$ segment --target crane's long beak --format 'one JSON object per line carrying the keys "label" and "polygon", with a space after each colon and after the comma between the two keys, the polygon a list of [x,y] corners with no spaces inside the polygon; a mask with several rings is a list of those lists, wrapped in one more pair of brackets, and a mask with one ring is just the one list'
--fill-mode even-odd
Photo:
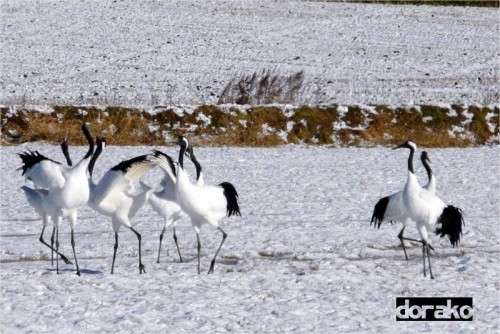
{"label": "crane's long beak", "polygon": [[402,148],[406,148],[406,143],[404,143],[402,144],[397,146],[392,149],[393,150]]}

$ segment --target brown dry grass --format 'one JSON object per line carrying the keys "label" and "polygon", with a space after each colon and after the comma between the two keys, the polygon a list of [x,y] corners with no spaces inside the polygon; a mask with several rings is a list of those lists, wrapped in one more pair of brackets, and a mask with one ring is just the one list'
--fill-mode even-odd
{"label": "brown dry grass", "polygon": [[331,144],[334,142],[333,137],[333,124],[339,120],[339,115],[337,111],[337,106],[322,108],[304,106],[297,109],[291,119],[294,123],[293,128],[288,138],[290,143],[298,143],[302,141],[308,144]]}
{"label": "brown dry grass", "polygon": [[[382,105],[375,106],[375,113],[364,110],[358,106],[349,106],[347,112],[341,116],[336,105],[325,107],[304,106],[296,108],[287,114],[280,106],[260,106],[244,109],[206,105],[180,115],[170,108],[153,114],[130,108],[109,107],[102,110],[94,107],[56,106],[51,114],[28,110],[19,110],[12,115],[7,107],[1,109],[2,124],[1,145],[7,145],[37,141],[59,143],[69,133],[72,145],[85,145],[85,139],[81,132],[82,112],[94,135],[105,136],[110,145],[164,145],[166,135],[171,138],[185,133],[195,138],[198,145],[227,146],[274,146],[290,143],[323,144],[334,144],[338,146],[369,146],[378,145],[389,146],[411,139],[423,147],[461,147],[485,144],[499,133],[499,109],[482,107],[454,105],[449,109],[433,106],[420,106],[419,110],[415,108],[392,108]],[[449,134],[455,128],[462,128],[462,134]],[[344,128],[334,130],[334,124],[345,124]]]}
{"label": "brown dry grass", "polygon": [[[382,145],[388,145],[404,141],[410,139],[417,143],[423,147],[465,147],[475,145],[484,145],[493,135],[498,134],[498,127],[494,133],[490,132],[484,116],[489,113],[495,113],[495,111],[484,107],[480,112],[476,107],[471,107],[467,110],[460,106],[454,105],[451,110],[456,111],[456,115],[451,115],[449,110],[434,106],[421,106],[421,110],[400,108],[393,110],[385,106],[377,106],[378,114],[374,116],[370,125],[364,133],[365,138],[370,142]],[[449,134],[453,127],[461,127],[466,120],[464,114],[465,110],[474,113],[473,121],[464,129],[476,139],[474,140],[469,136],[461,136]],[[498,109],[495,114],[498,115]]]}

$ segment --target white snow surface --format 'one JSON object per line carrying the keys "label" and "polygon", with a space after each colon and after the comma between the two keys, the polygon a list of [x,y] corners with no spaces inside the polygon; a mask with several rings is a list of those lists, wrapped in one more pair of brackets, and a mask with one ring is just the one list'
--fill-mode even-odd
{"label": "white snow surface", "polygon": [[[499,329],[499,188],[499,146],[458,149],[428,149],[437,180],[437,194],[446,202],[464,209],[466,223],[460,246],[453,249],[448,240],[431,236],[435,251],[431,256],[435,280],[423,277],[421,247],[416,243],[408,243],[409,262],[405,260],[397,236],[402,224],[383,223],[379,231],[370,225],[372,210],[378,199],[401,189],[406,181],[408,152],[383,148],[343,148],[288,146],[276,148],[197,148],[197,158],[203,165],[206,184],[231,181],[238,191],[242,216],[229,218],[221,225],[228,234],[212,275],[207,275],[210,260],[221,240],[221,233],[211,226],[202,227],[202,275],[197,274],[195,233],[187,220],[178,225],[178,235],[185,262],[180,264],[169,229],[165,237],[161,263],[156,263],[158,239],[163,223],[148,205],[143,206],[132,224],[143,235],[143,260],[147,273],[139,275],[137,240],[133,232],[122,228],[114,275],[110,275],[114,239],[110,220],[85,207],[80,210],[76,234],[76,248],[82,275],[76,277],[74,266],[62,264],[59,276],[50,262],[50,251],[37,240],[43,224],[27,203],[19,186],[30,183],[21,178],[19,152],[29,148],[63,162],[58,146],[31,142],[17,147],[1,147],[0,275],[1,279],[0,324],[1,333],[184,333],[241,332],[374,333],[497,333]],[[474,322],[395,322],[395,300],[396,296],[470,296],[474,302]],[[98,180],[105,171],[122,160],[150,152],[153,147],[108,147],[96,164],[95,176]],[[68,223],[63,223],[60,234],[61,251],[72,260]],[[156,168],[144,178],[149,185],[158,184],[162,173]],[[74,162],[85,154],[85,147],[70,147]],[[426,174],[420,163],[415,161],[415,169],[421,183],[426,183]],[[156,147],[176,158],[177,147]],[[418,238],[415,228],[407,228],[406,236]],[[187,165],[193,177],[193,165]],[[49,230],[44,239],[51,239]]]}
{"label": "white snow surface", "polygon": [[34,0],[30,1],[3,0],[1,4],[0,105],[116,105],[132,107],[214,104],[230,80],[265,70],[285,76],[304,71],[305,81],[295,104],[369,104],[410,105],[450,103],[490,105],[499,102],[498,81],[499,63],[498,40],[499,34],[498,9],[484,8],[354,4],[298,1],[204,1],[197,0],[153,1]]}

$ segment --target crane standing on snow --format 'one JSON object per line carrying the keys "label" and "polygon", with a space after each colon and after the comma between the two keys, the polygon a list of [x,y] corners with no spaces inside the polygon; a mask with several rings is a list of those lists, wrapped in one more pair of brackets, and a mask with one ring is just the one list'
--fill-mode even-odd
{"label": "crane standing on snow", "polygon": [[[46,196],[42,194],[47,192],[38,188],[38,190],[27,186],[22,186],[21,188],[24,192],[25,195],[28,202],[33,208],[38,215],[42,216],[43,226],[39,239],[39,241],[46,246],[51,249],[51,263],[53,266],[53,256],[55,251],[54,246],[55,231],[57,231],[54,224],[51,239],[51,245],[46,243],[43,237],[45,229],[51,219],[52,218],[48,215],[43,206],[43,201]],[[72,167],[72,163],[71,159],[69,155],[68,146],[68,136],[66,136],[64,140],[61,144],[61,149],[66,159],[68,167]],[[73,264],[61,252],[57,253],[66,264]]]}
{"label": "crane standing on snow", "polygon": [[122,162],[108,170],[96,185],[92,180],[92,173],[94,164],[105,145],[105,140],[98,138],[97,141],[98,146],[89,168],[90,177],[90,197],[88,203],[91,208],[105,216],[111,217],[113,230],[115,235],[115,240],[111,272],[113,275],[116,256],[118,245],[118,233],[121,226],[124,226],[131,230],[138,238],[139,264],[139,274],[145,273],[145,267],[142,263],[141,254],[141,236],[131,225],[130,220],[144,203],[152,191],[145,191],[135,195],[129,193],[135,183],[147,172],[155,166],[150,155],[143,155]]}
{"label": "crane standing on snow", "polygon": [[417,230],[421,238],[423,256],[424,278],[426,274],[425,259],[426,253],[428,258],[430,278],[434,279],[431,266],[430,257],[430,249],[432,249],[429,243],[428,232],[433,231],[441,237],[448,236],[453,247],[457,246],[460,240],[464,223],[462,210],[451,205],[447,205],[438,197],[428,190],[421,187],[418,182],[413,169],[413,158],[416,148],[416,144],[409,140],[393,149],[407,148],[411,151],[408,160],[408,177],[402,195],[405,208],[412,220],[416,222]]}
{"label": "crane standing on snow", "polygon": [[[223,182],[217,186],[201,185],[192,184],[187,174],[184,170],[183,161],[184,156],[188,147],[188,140],[184,137],[180,137],[178,141],[180,147],[176,183],[176,192],[179,203],[183,211],[191,218],[191,222],[197,236],[198,264],[198,274],[200,274],[200,268],[201,246],[199,234],[203,224],[207,223],[217,228],[223,235],[222,240],[212,260],[208,273],[213,273],[216,259],[219,252],[227,237],[227,233],[219,227],[219,224],[226,216],[237,215],[241,216],[238,201],[238,195],[233,185],[228,182]],[[165,158],[161,155],[156,158],[159,159],[158,164],[162,169],[169,168],[169,164],[160,160]]]}
{"label": "crane standing on snow", "polygon": [[[42,198],[43,212],[54,219],[56,239],[56,253],[59,254],[59,242],[58,238],[59,226],[63,217],[69,217],[71,232],[71,242],[77,271],[76,274],[80,277],[80,271],[77,260],[75,247],[74,234],[74,228],[76,224],[78,208],[87,202],[90,194],[89,184],[87,177],[87,169],[94,151],[94,144],[87,125],[85,122],[82,126],[82,130],[89,144],[89,149],[85,156],[77,165],[70,167],[61,166],[60,163],[54,161],[42,155],[38,152],[25,152],[19,154],[23,162],[22,171],[26,178],[32,181],[37,188],[35,190]],[[59,256],[56,256],[56,270],[59,274]]]}
{"label": "crane standing on snow", "polygon": [[[384,220],[392,223],[398,221],[403,223],[403,227],[398,235],[405,255],[406,260],[408,260],[408,256],[406,250],[403,240],[421,242],[423,241],[404,237],[403,236],[405,228],[411,225],[412,221],[409,214],[406,209],[403,202],[403,191],[400,191],[389,196],[380,199],[375,206],[370,223],[379,229]],[[436,182],[435,178],[428,164],[429,159],[426,150],[421,155],[421,160],[427,172],[428,178],[428,183],[423,187],[435,196]]]}

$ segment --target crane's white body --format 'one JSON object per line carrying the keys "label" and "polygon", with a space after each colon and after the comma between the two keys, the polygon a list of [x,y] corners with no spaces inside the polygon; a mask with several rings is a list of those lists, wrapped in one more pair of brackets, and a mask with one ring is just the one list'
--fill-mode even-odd
{"label": "crane's white body", "polygon": [[21,188],[24,192],[26,198],[29,204],[34,210],[38,215],[42,217],[43,225],[45,228],[50,220],[50,216],[46,212],[43,205],[43,201],[49,191],[45,189],[39,189],[37,190],[27,186],[22,186]]}
{"label": "crane's white body", "polygon": [[[33,182],[36,188],[32,189],[40,194],[43,213],[51,217],[70,217],[71,228],[74,228],[76,221],[76,215],[78,208],[87,202],[90,194],[89,186],[86,172],[90,158],[81,160],[75,167],[67,167],[48,159],[43,160],[25,171],[25,177]],[[59,220],[57,218],[54,223],[58,224]]]}
{"label": "crane's white body", "polygon": [[[162,184],[162,189],[151,194],[148,201],[155,212],[157,212],[160,216],[164,218],[164,228],[171,225],[176,226],[179,220],[188,216],[182,211],[177,199],[175,187],[175,182],[165,182],[165,178]],[[143,189],[147,189],[147,186],[142,183]]]}
{"label": "crane's white body", "polygon": [[428,231],[435,231],[435,226],[438,219],[443,210],[446,206],[444,202],[426,189],[421,187],[418,183],[414,174],[409,172],[408,180],[403,191],[403,203],[412,220],[416,221],[417,230],[422,240],[429,242]]}
{"label": "crane's white body", "polygon": [[[176,229],[178,222],[187,216],[182,210],[178,202],[176,192],[176,177],[172,159],[168,156],[158,151],[155,151],[155,155],[157,163],[164,173],[164,176],[161,182],[162,189],[152,193],[148,200],[153,209],[163,220],[163,228],[160,235],[157,263],[159,263],[163,236],[168,226],[172,225],[173,229],[173,236],[178,251],[180,262],[183,262],[182,256],[180,250],[177,240]],[[142,189],[150,189],[147,185],[141,183]]]}
{"label": "crane's white body", "polygon": [[[61,255],[58,250],[59,246],[58,237],[59,226],[64,216],[69,218],[71,233],[71,242],[73,250],[77,272],[80,276],[80,272],[76,256],[74,237],[74,228],[77,222],[77,215],[79,207],[83,205],[88,201],[90,193],[89,185],[87,177],[87,169],[94,151],[94,144],[89,131],[87,125],[83,123],[82,130],[89,144],[89,149],[85,157],[74,166],[63,166],[59,163],[45,157],[37,152],[22,153],[20,156],[24,164],[21,168],[25,177],[33,182],[35,189],[30,189],[35,191],[39,194],[39,198],[35,197],[32,191],[25,189],[24,191],[28,198],[28,201],[36,206],[35,210],[42,214],[45,228],[50,216],[53,219],[56,237],[56,252]],[[59,268],[57,260],[57,273]]]}
{"label": "crane's white body", "polygon": [[118,232],[122,225],[130,229],[131,224],[129,219],[133,217],[146,200],[148,196],[148,191],[144,191],[137,194],[132,194],[133,187],[142,175],[155,166],[151,162],[146,162],[135,167],[140,171],[134,179],[127,179],[127,175],[120,171],[108,170],[97,185],[91,181],[91,195],[88,202],[90,207],[101,214],[112,218],[112,226],[114,232]]}
{"label": "crane's white body", "polygon": [[[420,186],[414,173],[413,168],[413,156],[417,146],[412,142],[408,141],[395,148],[406,148],[410,149],[410,154],[408,160],[408,174],[407,181],[403,190],[402,196],[405,209],[411,219],[416,222],[416,228],[421,238],[423,254],[424,276],[426,275],[425,262],[425,255],[427,252],[430,276],[433,280],[430,258],[430,249],[434,249],[429,245],[429,232],[433,232],[442,237],[447,235],[453,247],[459,243],[464,223],[462,212],[461,210],[451,205],[446,205],[439,197],[435,195],[435,184],[429,182],[428,189]],[[432,174],[429,167],[424,161],[424,165],[430,177]],[[432,176],[429,181],[432,181]]]}
{"label": "crane's white body", "polygon": [[[176,233],[176,229],[178,222],[185,218],[189,217],[181,208],[177,194],[177,176],[173,160],[167,155],[159,151],[154,151],[157,163],[164,173],[164,177],[161,182],[161,190],[153,193],[149,198],[149,202],[154,211],[163,218],[164,223],[160,238],[157,262],[159,264],[160,260],[161,247],[164,233],[167,227],[172,225],[173,229],[173,236],[179,255],[180,261],[183,262],[182,257],[178,243]],[[196,167],[197,177],[195,185],[200,186],[204,185],[203,175],[201,167],[194,156],[191,149],[190,151],[192,160]],[[143,189],[148,189],[149,187],[141,182]]]}
{"label": "crane's white body", "polygon": [[[27,186],[22,186],[21,188],[23,191],[29,204],[34,209],[36,213],[42,217],[43,227],[39,239],[40,242],[46,246],[51,249],[51,262],[53,266],[53,255],[55,251],[66,264],[72,264],[65,255],[54,249],[54,239],[56,230],[56,226],[54,222],[54,225],[51,240],[51,245],[47,244],[43,238],[45,229],[52,218],[48,215],[44,206],[44,202],[49,191],[45,189],[34,189]],[[63,210],[62,213],[64,219],[67,212]]]}
{"label": "crane's white body", "polygon": [[[436,230],[436,223],[446,205],[440,198],[435,195],[435,182],[431,176],[426,187],[421,187],[413,170],[409,170],[406,184],[402,192],[402,196],[405,212],[409,215],[410,219],[416,222],[417,230],[423,241],[428,242],[429,240],[428,232]],[[415,151],[417,146],[413,143],[408,144],[413,147]]]}
{"label": "crane's white body", "polygon": [[181,208],[190,218],[196,233],[200,233],[201,227],[205,222],[215,227],[219,227],[219,223],[226,217],[227,205],[227,201],[225,197],[223,187],[204,185],[202,186],[191,183],[187,174],[180,166],[177,171],[176,193]]}
{"label": "crane's white body", "polygon": [[[404,230],[414,222],[411,217],[410,213],[407,211],[404,199],[404,189],[398,192],[379,200],[375,207],[371,222],[380,227],[382,221],[388,221],[393,222],[398,221],[403,223],[403,227],[398,235],[405,255],[406,260],[408,260],[408,256],[406,250],[403,240],[422,242],[419,240],[403,237]],[[427,153],[424,151],[421,156],[421,160],[428,174],[428,183],[423,188],[427,190],[430,194],[435,194],[436,184],[435,178],[429,165],[428,164],[429,161]],[[422,228],[418,228],[418,230],[425,234]]]}
{"label": "crane's white body", "polygon": [[[198,273],[200,273],[200,253],[201,249],[200,236],[201,226],[206,223],[218,228],[224,236],[212,260],[210,268],[208,273],[212,273],[214,268],[216,257],[228,235],[219,227],[219,223],[227,216],[236,215],[240,215],[237,199],[238,195],[232,184],[224,182],[217,186],[210,186],[191,183],[189,178],[183,167],[183,158],[188,147],[188,143],[186,138],[180,136],[179,141],[180,148],[177,174],[173,170],[173,164],[167,164],[166,161],[171,159],[165,154],[157,155],[157,164],[174,180],[175,175],[175,192],[178,203],[180,207],[189,217],[197,236],[198,248]],[[197,171],[201,171],[193,155],[191,158],[197,167]]]}
{"label": "crane's white body", "polygon": [[[141,260],[141,236],[132,226],[130,220],[145,202],[152,191],[144,191],[138,194],[133,195],[131,191],[135,185],[143,175],[155,166],[149,155],[146,155],[123,161],[106,172],[97,184],[93,182],[92,177],[89,180],[91,194],[88,201],[89,206],[96,211],[103,215],[111,218],[113,230],[115,234],[115,243],[111,273],[113,274],[116,255],[116,251],[118,247],[118,233],[121,226],[125,226],[134,232],[138,238],[139,244],[139,273],[146,272]],[[95,162],[103,147],[103,141],[98,141],[99,145],[96,153],[93,158]]]}
{"label": "crane's white body", "polygon": [[385,212],[384,219],[386,221],[398,221],[403,223],[405,227],[409,226],[412,222],[412,221],[408,213],[404,204],[403,195],[403,190],[393,194],[389,196],[389,201]]}

